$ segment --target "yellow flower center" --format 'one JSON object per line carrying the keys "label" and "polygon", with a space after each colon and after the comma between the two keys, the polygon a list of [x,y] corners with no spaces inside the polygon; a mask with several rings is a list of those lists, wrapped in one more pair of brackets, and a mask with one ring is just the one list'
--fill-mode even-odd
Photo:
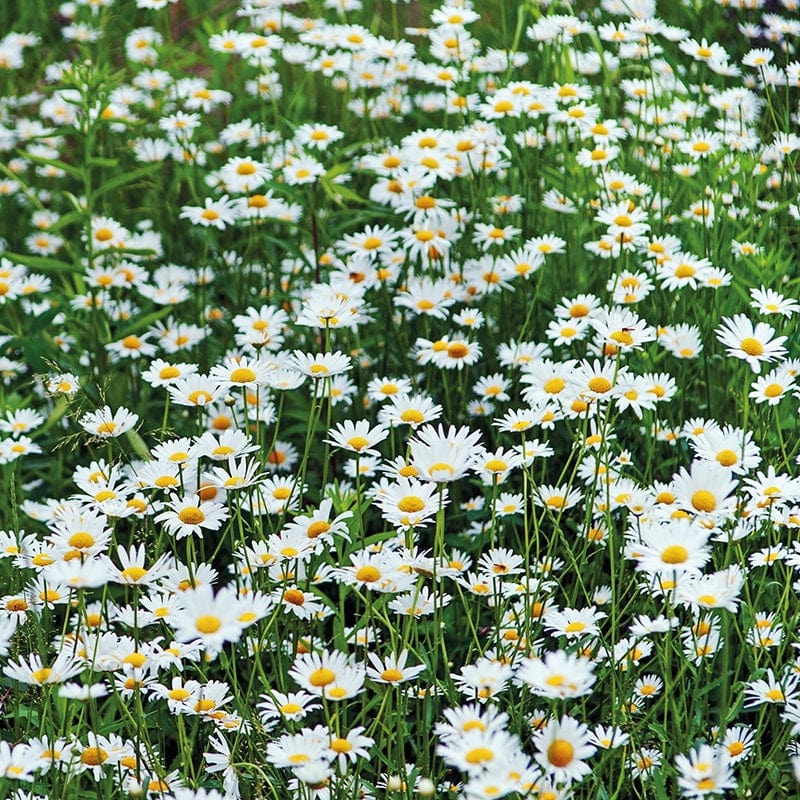
{"label": "yellow flower center", "polygon": [[610,338],[617,343],[628,346],[632,345],[634,342],[632,335],[628,331],[622,330],[618,330],[610,334]]}
{"label": "yellow flower center", "polygon": [[319,687],[327,686],[335,681],[335,674],[330,668],[322,667],[315,670],[309,675],[309,682],[312,686]]}
{"label": "yellow flower center", "polygon": [[358,581],[366,583],[371,583],[380,579],[381,573],[379,569],[372,565],[364,565],[356,571],[355,576]]}
{"label": "yellow flower center", "polygon": [[204,390],[199,389],[191,392],[187,398],[193,405],[206,405],[212,401],[212,397],[210,393]]}
{"label": "yellow flower center", "polygon": [[104,763],[108,758],[108,752],[98,746],[93,748],[87,748],[81,755],[81,763],[88,766],[98,766]]}
{"label": "yellow flower center", "polygon": [[289,589],[284,594],[284,599],[289,603],[298,606],[303,606],[306,597],[302,591],[295,589]]}
{"label": "yellow flower center", "polygon": [[354,436],[347,440],[347,445],[357,452],[359,452],[370,445],[369,440],[362,436]]}
{"label": "yellow flower center", "polygon": [[195,626],[198,631],[205,634],[213,633],[220,629],[222,624],[220,619],[213,615],[202,615],[196,619]]}
{"label": "yellow flower center", "polygon": [[707,490],[702,490],[702,489],[695,492],[691,498],[691,505],[699,512],[709,513],[714,511],[716,507],[716,499],[713,493]]}
{"label": "yellow flower center", "polygon": [[241,367],[232,371],[230,378],[231,382],[239,384],[251,383],[256,380],[256,374],[254,370],[245,367]]}
{"label": "yellow flower center", "polygon": [[603,376],[597,376],[590,379],[588,383],[588,388],[593,392],[599,394],[604,394],[611,390],[612,386],[611,382]]}
{"label": "yellow flower center", "polygon": [[412,495],[405,497],[398,502],[398,509],[405,513],[413,513],[421,511],[426,506],[423,500],[416,496]]}
{"label": "yellow flower center", "polygon": [[723,449],[717,454],[716,459],[723,467],[729,467],[737,463],[738,457],[734,451],[729,449]]}
{"label": "yellow flower center", "polygon": [[567,766],[573,759],[574,755],[574,748],[570,742],[564,739],[555,739],[548,748],[547,753],[548,759],[551,764],[556,767],[563,768]]}
{"label": "yellow flower center", "polygon": [[69,538],[68,542],[71,547],[78,549],[87,549],[91,547],[95,544],[95,540],[93,536],[87,532],[79,531],[74,534]]}
{"label": "yellow flower center", "polygon": [[675,564],[684,563],[687,559],[689,554],[687,549],[680,545],[670,545],[661,552],[661,559],[664,563],[671,564]]}
{"label": "yellow flower center", "polygon": [[468,751],[465,756],[466,761],[471,764],[482,764],[494,760],[494,754],[492,750],[487,747],[477,747]]}
{"label": "yellow flower center", "polygon": [[764,351],[764,346],[759,340],[753,337],[745,337],[740,343],[740,349],[749,355],[757,357],[762,355]]}
{"label": "yellow flower center", "polygon": [[181,510],[178,514],[178,518],[183,524],[192,525],[197,525],[205,521],[206,517],[203,511],[199,508],[195,506],[190,506]]}

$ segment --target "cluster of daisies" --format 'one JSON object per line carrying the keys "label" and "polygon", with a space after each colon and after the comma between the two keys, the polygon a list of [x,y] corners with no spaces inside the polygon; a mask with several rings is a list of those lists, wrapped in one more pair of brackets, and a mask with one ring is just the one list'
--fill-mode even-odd
{"label": "cluster of daisies", "polygon": [[[513,14],[505,43],[468,0],[437,5],[424,22],[402,3],[382,23],[361,0],[326,0],[319,18],[302,18],[294,0],[244,0],[211,25],[184,19],[174,0],[75,0],[53,10],[62,42],[13,31],[0,40],[0,77],[20,90],[0,99],[0,307],[0,470],[8,503],[0,538],[0,705],[0,790],[19,800],[119,795],[177,800],[396,798],[567,798],[792,793],[800,772],[800,545],[798,311],[793,229],[800,218],[794,132],[800,62],[792,60],[800,28],[791,0],[778,12],[745,15],[726,46],[694,36],[688,13],[656,0],[604,1],[582,18],[549,3]],[[706,3],[710,20],[759,3]],[[112,48],[125,67],[111,77],[95,67]]]}

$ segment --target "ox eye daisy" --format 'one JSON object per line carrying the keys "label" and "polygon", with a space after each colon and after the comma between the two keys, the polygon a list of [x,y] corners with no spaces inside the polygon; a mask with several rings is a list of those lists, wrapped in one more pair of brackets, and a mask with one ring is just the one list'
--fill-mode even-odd
{"label": "ox eye daisy", "polygon": [[155,521],[164,523],[167,530],[179,539],[189,536],[203,536],[204,531],[217,531],[230,514],[222,504],[202,501],[198,495],[192,495],[170,501],[167,505],[167,509],[155,517]]}
{"label": "ox eye daisy", "polygon": [[375,445],[387,438],[389,431],[380,426],[370,427],[366,420],[361,420],[355,423],[347,420],[330,431],[331,438],[324,440],[335,446],[360,455],[364,454],[379,455],[379,451],[375,449]]}
{"label": "ox eye daisy", "polygon": [[87,432],[95,436],[105,439],[119,437],[134,427],[140,419],[138,415],[122,407],[113,412],[109,406],[105,406],[94,412],[89,412],[80,418],[80,425]]}
{"label": "ox eye daisy", "polygon": [[775,361],[784,357],[787,351],[783,345],[787,340],[787,336],[775,336],[775,330],[769,325],[765,323],[758,323],[754,325],[743,313],[730,318],[723,318],[722,322],[716,331],[718,340],[724,345],[729,356],[741,359],[747,362],[754,373],[759,373],[763,362]]}
{"label": "ox eye daisy", "polygon": [[203,206],[185,206],[181,208],[180,218],[189,220],[191,224],[203,227],[213,227],[219,230],[223,230],[237,221],[239,213],[238,206],[225,195],[218,200],[211,198],[205,198]]}

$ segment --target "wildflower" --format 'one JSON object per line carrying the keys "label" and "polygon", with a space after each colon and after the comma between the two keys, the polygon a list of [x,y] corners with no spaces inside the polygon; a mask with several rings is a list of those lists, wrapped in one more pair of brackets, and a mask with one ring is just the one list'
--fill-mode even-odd
{"label": "wildflower", "polygon": [[325,168],[321,163],[312,157],[306,155],[292,159],[291,163],[283,167],[282,174],[284,181],[290,186],[311,184],[316,182],[317,178],[325,174]]}
{"label": "wildflower", "polygon": [[716,331],[718,340],[726,347],[728,355],[734,357],[745,360],[755,374],[760,372],[762,362],[767,362],[782,358],[787,354],[783,343],[787,340],[786,336],[775,337],[775,330],[769,325],[765,323],[758,323],[754,326],[743,313],[730,318],[724,317],[721,324]]}
{"label": "wildflower", "polygon": [[727,751],[728,757],[731,764],[746,760],[750,755],[755,742],[755,731],[746,725],[738,725],[728,729],[719,744],[720,749]]}
{"label": "wildflower", "polygon": [[139,420],[139,416],[122,407],[112,412],[109,406],[105,406],[94,412],[87,412],[78,422],[85,431],[101,438],[108,438],[117,437],[132,429]]}
{"label": "wildflower", "polygon": [[306,691],[314,695],[336,701],[340,701],[356,695],[363,691],[363,684],[365,676],[365,669],[353,659],[338,651],[302,653],[297,656],[289,672],[290,676]]}
{"label": "wildflower", "polygon": [[124,247],[130,234],[120,223],[109,217],[94,217],[92,220],[90,233],[92,246],[95,251],[102,251],[110,249]]}
{"label": "wildflower", "polygon": [[449,482],[457,480],[464,476],[470,468],[470,459],[471,451],[481,437],[480,432],[452,426],[446,431],[441,425],[437,428],[430,425],[418,429],[414,438],[409,441],[410,460],[422,478],[436,482]]}
{"label": "wildflower", "polygon": [[117,358],[128,358],[137,359],[143,357],[150,357],[154,355],[156,351],[156,346],[148,340],[149,333],[139,336],[130,334],[119,341],[111,342],[106,345],[106,350]]}
{"label": "wildflower", "polygon": [[706,744],[702,744],[691,750],[688,755],[679,754],[675,758],[675,766],[679,773],[678,782],[683,797],[690,798],[698,798],[713,794],[718,794],[728,789],[735,789],[737,785],[727,752],[721,749],[715,749]]}
{"label": "wildflower", "polygon": [[436,608],[442,608],[448,605],[452,599],[450,595],[440,592],[434,595],[424,586],[420,589],[415,589],[398,595],[388,604],[389,608],[399,615],[417,618],[433,614]]}
{"label": "wildflower", "polygon": [[212,586],[202,585],[183,593],[181,607],[176,612],[171,624],[179,641],[188,642],[199,640],[206,651],[212,654],[218,652],[226,641],[238,641],[244,627],[239,619],[239,607],[235,600],[235,594],[231,589],[222,588],[215,597]]}
{"label": "wildflower", "polygon": [[49,667],[45,666],[40,656],[33,654],[26,659],[22,658],[16,663],[10,661],[4,666],[3,671],[6,676],[26,684],[39,685],[61,683],[83,671],[84,665],[76,661],[68,650],[62,650]]}
{"label": "wildflower", "polygon": [[800,675],[789,675],[783,679],[777,678],[771,668],[768,668],[765,678],[748,682],[744,688],[744,708],[750,708],[765,704],[784,704],[797,701],[798,687],[800,683]]}
{"label": "wildflower", "polygon": [[169,557],[165,554],[160,555],[147,569],[145,565],[145,545],[141,545],[137,548],[132,544],[127,552],[123,546],[119,545],[116,550],[120,564],[119,568],[115,567],[111,561],[107,562],[114,581],[128,585],[149,586],[156,584],[167,572],[169,565]]}
{"label": "wildflower", "polygon": [[168,502],[167,509],[154,518],[155,522],[163,522],[168,531],[179,539],[192,535],[202,536],[204,530],[216,531],[221,527],[229,515],[228,511],[224,505],[209,501],[204,503],[198,495],[193,495],[175,499]]}
{"label": "wildflower", "polygon": [[511,753],[517,752],[520,748],[518,740],[511,734],[499,728],[484,726],[484,728],[476,727],[469,730],[459,737],[448,737],[437,746],[437,754],[441,756],[445,762],[476,777],[482,774],[493,774],[499,765],[503,764]]}
{"label": "wildflower", "polygon": [[585,636],[596,636],[600,633],[598,622],[607,616],[605,612],[599,611],[593,606],[583,609],[566,608],[560,611],[552,609],[544,614],[545,627],[556,637],[564,636],[569,640]]}
{"label": "wildflower", "polygon": [[493,225],[482,223],[476,223],[473,238],[473,243],[477,244],[485,251],[512,241],[521,231],[520,229],[512,226],[507,226],[500,228]]}
{"label": "wildflower", "polygon": [[192,224],[204,227],[214,227],[221,231],[236,222],[239,216],[238,207],[227,195],[223,195],[220,199],[215,201],[211,198],[205,198],[203,206],[185,206],[181,208],[180,218],[189,220]]}
{"label": "wildflower", "polygon": [[730,512],[735,504],[735,498],[731,496],[736,487],[736,482],[731,479],[729,471],[717,463],[706,461],[694,461],[689,472],[683,467],[673,480],[673,488],[677,502],[688,512],[703,515],[724,515]]}
{"label": "wildflower", "polygon": [[447,504],[447,492],[440,492],[433,483],[400,477],[396,484],[383,487],[374,500],[380,508],[386,521],[399,527],[415,527],[424,525],[435,516],[441,504]]}
{"label": "wildflower", "polygon": [[[480,345],[463,338],[455,337],[451,340],[448,336],[443,338],[433,344],[433,352],[430,359],[437,367],[448,369],[462,369],[466,366],[477,363],[482,353]],[[431,344],[426,339],[418,339],[415,346],[421,350]]]}
{"label": "wildflower", "polygon": [[209,379],[223,386],[234,387],[240,386],[253,388],[266,385],[269,372],[274,368],[272,364],[259,360],[249,359],[245,357],[237,358],[227,358],[223,365],[213,366],[209,374]]}
{"label": "wildflower", "polygon": [[426,668],[423,664],[407,668],[408,651],[403,650],[397,656],[391,655],[382,660],[374,653],[369,653],[368,656],[371,666],[367,668],[366,677],[375,682],[387,684],[397,684],[412,680],[422,673]]}
{"label": "wildflower", "polygon": [[277,719],[281,719],[289,721],[296,721],[302,719],[311,712],[322,707],[313,695],[305,691],[284,693],[274,691],[269,694],[261,695],[261,701],[257,706],[260,711],[260,717],[264,724],[268,724]]}
{"label": "wildflower", "polygon": [[339,351],[331,353],[312,355],[306,354],[299,350],[295,350],[289,360],[289,364],[303,374],[317,380],[330,377],[348,371],[351,365],[351,359],[343,353]]}
{"label": "wildflower", "polygon": [[794,314],[800,311],[800,303],[785,296],[772,289],[765,288],[763,285],[759,288],[752,288],[749,293],[752,298],[750,306],[758,310],[760,314],[769,315],[781,315],[785,317],[790,317]]}
{"label": "wildflower", "polygon": [[584,761],[596,752],[596,748],[589,743],[590,738],[587,726],[568,716],[564,716],[559,720],[552,720],[542,729],[535,734],[534,743],[537,749],[536,760],[545,771],[560,781],[571,782],[582,778],[591,772],[591,767]]}
{"label": "wildflower", "polygon": [[185,377],[178,378],[174,382],[166,386],[171,399],[177,404],[183,406],[205,407],[212,404],[223,396],[224,392],[223,387],[218,383],[212,380],[208,376],[197,374],[190,374]]}
{"label": "wildflower", "polygon": [[371,428],[366,420],[360,420],[354,423],[347,419],[330,431],[331,439],[324,440],[335,446],[360,455],[365,454],[380,455],[379,451],[375,449],[375,445],[387,438],[389,431],[381,426],[375,426]]}
{"label": "wildflower", "polygon": [[544,658],[532,658],[524,662],[516,674],[516,679],[529,686],[535,695],[551,698],[569,698],[587,695],[591,692],[596,679],[593,673],[594,665],[588,659],[568,654],[561,650],[545,654]]}
{"label": "wildflower", "polygon": [[183,378],[187,377],[196,373],[198,369],[197,365],[188,363],[166,361],[162,359],[154,359],[149,365],[147,369],[142,372],[142,378],[154,387],[164,387],[174,384]]}

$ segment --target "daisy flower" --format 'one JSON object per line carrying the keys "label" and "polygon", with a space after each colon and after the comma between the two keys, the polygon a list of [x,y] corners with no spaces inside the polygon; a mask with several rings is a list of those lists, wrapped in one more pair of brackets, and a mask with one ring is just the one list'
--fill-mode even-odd
{"label": "daisy flower", "polygon": [[750,293],[752,300],[750,305],[764,315],[781,315],[789,318],[800,310],[800,303],[785,296],[772,289],[765,288],[763,285],[759,288],[751,288]]}
{"label": "daisy flower", "polygon": [[40,656],[34,653],[26,659],[21,657],[18,663],[10,661],[3,667],[3,673],[14,680],[27,684],[40,686],[46,684],[61,683],[83,671],[84,665],[80,662],[75,660],[68,649],[61,651],[49,667],[45,666]]}
{"label": "daisy flower", "polygon": [[139,420],[139,416],[122,407],[113,412],[107,405],[96,411],[85,413],[78,422],[86,432],[101,438],[108,438],[117,437],[132,429]]}
{"label": "daisy flower", "polygon": [[736,481],[731,479],[730,471],[711,461],[694,461],[689,472],[683,467],[673,479],[673,490],[678,504],[688,512],[703,515],[725,515],[733,510],[736,500],[732,494],[737,486]]}
{"label": "daisy flower", "polygon": [[593,755],[597,748],[590,744],[591,736],[586,725],[569,716],[564,715],[560,720],[551,720],[534,736],[534,743],[537,749],[535,760],[546,772],[558,780],[568,782],[579,780],[591,772],[591,768],[585,760]]}
{"label": "daisy flower", "polygon": [[181,377],[166,387],[173,402],[182,406],[205,407],[220,399],[224,394],[223,387],[217,382],[204,375],[196,374],[190,374],[185,377]]}
{"label": "daisy flower", "polygon": [[222,504],[211,502],[203,502],[197,494],[185,497],[173,499],[167,503],[167,510],[159,514],[154,518],[155,522],[162,522],[170,533],[174,535],[179,539],[192,535],[202,536],[205,530],[216,531],[221,527],[229,515],[227,508]]}
{"label": "daisy flower", "polygon": [[362,691],[365,677],[365,668],[352,657],[338,651],[323,651],[298,654],[288,674],[303,689],[313,695],[331,700],[340,701],[358,694]]}
{"label": "daisy flower", "polygon": [[195,440],[192,446],[192,452],[195,457],[206,457],[216,461],[224,461],[230,458],[236,458],[253,452],[260,449],[245,432],[234,429],[229,429],[217,433],[209,431]]}
{"label": "daisy flower", "polygon": [[403,650],[397,656],[391,655],[382,660],[376,653],[369,653],[368,656],[371,666],[367,667],[366,677],[375,682],[394,685],[414,679],[426,669],[425,665],[407,667],[408,651]]}
{"label": "daisy flower", "polygon": [[170,622],[179,641],[188,642],[199,640],[206,651],[218,652],[227,641],[238,641],[244,627],[238,618],[240,611],[235,592],[227,587],[220,590],[215,597],[212,586],[203,585],[183,593],[181,606],[176,612]]}
{"label": "daisy flower", "polygon": [[436,515],[441,503],[447,503],[447,493],[441,494],[434,483],[400,477],[397,483],[382,487],[380,491],[375,497],[375,502],[382,511],[384,519],[391,524],[404,528],[424,525]]}
{"label": "daisy flower", "polygon": [[769,325],[765,323],[758,323],[754,326],[752,322],[742,313],[731,318],[724,317],[720,326],[716,329],[717,339],[726,347],[728,355],[746,361],[754,373],[760,373],[762,363],[784,358],[787,352],[783,344],[788,340],[786,336],[775,336],[775,330]]}
{"label": "daisy flower", "polygon": [[285,693],[274,691],[269,694],[261,695],[261,702],[257,705],[262,723],[268,725],[279,719],[290,721],[296,721],[302,719],[312,711],[318,710],[321,706],[314,695],[304,691]]}
{"label": "daisy flower", "polygon": [[288,365],[305,375],[317,380],[328,378],[347,371],[351,368],[351,361],[350,357],[339,351],[314,355],[307,354],[300,350],[295,350],[288,360]]}
{"label": "daisy flower", "polygon": [[492,773],[508,759],[510,753],[518,752],[520,748],[518,739],[506,731],[497,727],[488,727],[481,723],[459,736],[446,737],[437,747],[437,754],[441,756],[445,762],[464,772],[476,777],[486,772]]}
{"label": "daisy flower", "polygon": [[547,654],[542,658],[532,658],[525,661],[516,673],[516,679],[529,686],[535,695],[558,699],[578,697],[590,694],[596,679],[593,673],[594,664],[585,658],[558,650]]}
{"label": "daisy flower", "polygon": [[683,798],[701,798],[708,795],[724,793],[726,789],[735,789],[737,785],[727,751],[721,748],[716,749],[706,744],[701,744],[691,750],[688,755],[679,754],[675,758],[675,766],[678,771],[678,783]]}
{"label": "daisy flower", "polygon": [[224,364],[212,367],[209,376],[210,380],[214,381],[223,386],[234,387],[238,386],[254,388],[258,386],[264,386],[267,382],[269,373],[274,369],[274,365],[262,360],[251,359],[244,357],[232,357],[225,360]]}
{"label": "daisy flower", "polygon": [[471,468],[471,457],[475,447],[481,437],[481,431],[471,431],[465,427],[457,428],[451,425],[446,431],[441,425],[437,428],[429,424],[417,430],[415,437],[408,442],[411,464],[418,470],[421,477],[436,482],[449,482],[457,480],[464,476]]}
{"label": "daisy flower", "polygon": [[423,394],[418,393],[414,394],[394,394],[389,397],[389,403],[383,405],[378,414],[379,422],[390,427],[396,427],[402,425],[408,425],[413,429],[436,420],[442,415],[442,406],[436,403],[429,397]]}
{"label": "daisy flower", "polygon": [[362,454],[381,455],[374,446],[388,437],[389,431],[381,426],[370,427],[368,420],[359,420],[354,423],[349,420],[345,420],[330,431],[330,438],[323,441],[335,446],[360,455]]}
{"label": "daisy flower", "polygon": [[475,223],[474,227],[473,242],[481,247],[484,252],[512,241],[521,233],[521,229],[511,226],[498,227],[494,225],[482,223]]}
{"label": "daisy flower", "polygon": [[758,467],[761,461],[760,448],[752,440],[752,433],[727,425],[722,428],[708,431],[689,440],[697,458],[706,461],[714,461],[735,474],[745,474]]}
{"label": "daisy flower", "polygon": [[205,198],[203,206],[183,206],[179,215],[181,219],[188,219],[192,224],[204,227],[214,227],[223,230],[237,221],[239,214],[239,206],[225,194],[219,199]]}
{"label": "daisy flower", "polygon": [[123,247],[131,234],[118,222],[112,218],[108,217],[93,217],[91,225],[91,238],[92,246],[95,251],[101,251],[110,249]]}
{"label": "daisy flower", "polygon": [[198,369],[197,365],[188,363],[166,361],[162,359],[154,359],[149,365],[147,369],[142,372],[142,378],[155,388],[168,386],[177,382],[181,379],[197,373]]}

